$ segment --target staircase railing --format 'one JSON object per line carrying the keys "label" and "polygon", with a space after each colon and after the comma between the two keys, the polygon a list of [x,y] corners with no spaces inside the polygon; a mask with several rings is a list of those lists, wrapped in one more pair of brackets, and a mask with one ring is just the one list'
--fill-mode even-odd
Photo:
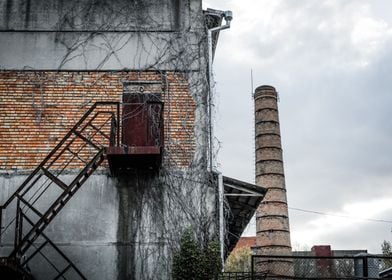
{"label": "staircase railing", "polygon": [[[56,268],[57,274],[55,279],[64,278],[65,273],[71,269],[83,279],[86,279],[76,267],[43,232],[44,230],[89,177],[99,166],[104,161],[104,154],[106,146],[120,146],[120,102],[97,102],[87,111],[20,186],[0,208],[0,249],[6,251],[7,245],[11,248],[6,254],[9,259],[16,260],[23,267],[27,267],[28,263],[38,254],[43,255],[42,250],[45,246],[51,246],[68,264],[60,270]],[[15,211],[15,215],[12,219],[7,213],[7,222],[3,217],[4,211]],[[74,174],[60,177],[69,169],[79,171]],[[41,236],[43,243],[36,247],[34,242]],[[3,223],[8,224],[2,228]]]}

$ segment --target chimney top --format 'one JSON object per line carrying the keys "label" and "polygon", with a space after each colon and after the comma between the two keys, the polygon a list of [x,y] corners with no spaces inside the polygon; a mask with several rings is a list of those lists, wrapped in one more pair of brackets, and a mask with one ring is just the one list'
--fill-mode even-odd
{"label": "chimney top", "polygon": [[277,97],[277,93],[275,88],[273,86],[267,85],[263,85],[256,88],[255,91],[254,97],[256,98],[262,95],[266,95],[271,96],[271,95]]}
{"label": "chimney top", "polygon": [[262,85],[258,87],[257,86],[256,91],[267,90],[272,90],[276,91],[276,90],[273,86],[269,85]]}

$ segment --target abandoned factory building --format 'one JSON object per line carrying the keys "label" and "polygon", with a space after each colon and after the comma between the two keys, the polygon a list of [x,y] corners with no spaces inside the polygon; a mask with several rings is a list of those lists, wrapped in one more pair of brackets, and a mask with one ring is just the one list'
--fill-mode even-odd
{"label": "abandoned factory building", "polygon": [[[216,171],[214,138],[212,132],[212,62],[220,31],[229,27],[232,16],[230,11],[203,10],[201,0],[148,0],[144,1],[122,0],[80,1],[0,0],[0,252],[0,271],[10,273],[31,274],[37,279],[49,279],[61,276],[67,279],[170,279],[173,255],[179,248],[181,236],[190,227],[201,244],[217,239],[221,243],[222,261],[233,248],[266,192],[264,188],[223,176]],[[279,199],[284,197],[283,186],[274,193]],[[276,221],[283,223],[283,231],[288,231],[288,222],[284,218]],[[291,246],[286,242],[282,245],[285,250]]]}

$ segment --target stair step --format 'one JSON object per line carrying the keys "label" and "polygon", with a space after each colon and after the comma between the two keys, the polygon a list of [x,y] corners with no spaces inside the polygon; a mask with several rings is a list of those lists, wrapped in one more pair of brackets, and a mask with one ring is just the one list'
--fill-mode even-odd
{"label": "stair step", "polygon": [[67,190],[68,189],[68,185],[67,185],[57,177],[50,172],[46,169],[43,167],[41,167],[41,168],[45,175],[46,176],[57,185],[63,189],[63,190]]}
{"label": "stair step", "polygon": [[31,202],[26,201],[23,197],[18,194],[17,193],[17,198],[23,203],[37,215],[41,218],[43,217],[43,214],[36,209],[32,204],[29,203]]}
{"label": "stair step", "polygon": [[79,132],[77,131],[73,131],[73,133],[87,143],[93,147],[98,150],[102,149],[99,147],[94,143],[86,137]]}
{"label": "stair step", "polygon": [[110,136],[109,136],[102,131],[101,129],[90,123],[89,126],[91,127],[107,139],[110,139]]}
{"label": "stair step", "polygon": [[73,156],[77,158],[84,163],[86,164],[89,163],[82,158],[75,152],[73,151],[68,147],[65,149],[70,152]]}

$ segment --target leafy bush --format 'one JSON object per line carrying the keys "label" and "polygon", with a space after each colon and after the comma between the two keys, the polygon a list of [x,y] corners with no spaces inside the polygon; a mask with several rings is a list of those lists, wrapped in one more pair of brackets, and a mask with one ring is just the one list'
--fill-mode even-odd
{"label": "leafy bush", "polygon": [[226,261],[225,267],[225,271],[232,272],[250,272],[251,270],[251,258],[252,252],[250,248],[245,247],[235,250],[231,253]]}
{"label": "leafy bush", "polygon": [[173,261],[172,274],[173,280],[201,280],[216,279],[221,270],[220,247],[218,241],[212,241],[204,248],[195,240],[191,229],[187,229],[183,234],[181,239],[180,250],[174,254]]}

